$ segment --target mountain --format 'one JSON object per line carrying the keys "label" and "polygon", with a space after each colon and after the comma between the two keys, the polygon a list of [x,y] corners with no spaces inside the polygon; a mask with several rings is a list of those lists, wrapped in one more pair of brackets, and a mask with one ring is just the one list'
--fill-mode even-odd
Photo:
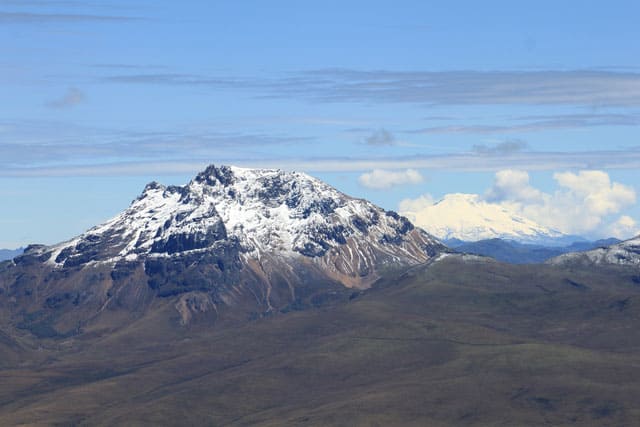
{"label": "mountain", "polygon": [[615,244],[601,247],[584,252],[568,253],[549,260],[548,263],[559,265],[609,265],[632,266],[636,267],[640,265],[640,236],[635,236],[637,237]]}
{"label": "mountain", "polygon": [[519,264],[532,263],[540,263],[565,253],[589,250],[615,244],[621,241],[614,238],[609,238],[590,242],[586,241],[575,242],[567,246],[546,246],[520,243],[515,241],[499,239],[492,239],[482,240],[475,242],[468,242],[456,241],[451,244],[447,243],[452,248],[458,252],[474,254],[491,257],[495,259],[503,262]]}
{"label": "mountain", "polygon": [[341,298],[347,288],[366,289],[387,270],[424,263],[445,249],[437,240],[394,212],[382,210],[368,201],[353,198],[306,174],[273,170],[210,166],[185,186],[164,186],[155,182],[148,184],[141,195],[121,214],[71,240],[52,246],[31,245],[22,256],[0,266],[0,288],[14,302],[6,305],[22,328],[40,336],[74,335],[86,331],[106,330],[129,321],[132,314],[138,315],[170,301],[181,323],[186,324],[198,316],[210,319],[259,317],[282,310],[293,310],[316,304],[325,299]]}
{"label": "mountain", "polygon": [[401,212],[417,225],[423,228],[433,235],[444,241],[455,239],[463,241],[474,241],[498,238],[512,240],[524,243],[567,244],[567,235],[557,230],[548,228],[520,215],[506,207],[484,201],[478,195],[456,193],[447,195],[436,203],[417,212]]}
{"label": "mountain", "polygon": [[16,249],[0,249],[0,261],[8,260],[13,258],[23,253],[24,249],[25,248],[20,248]]}

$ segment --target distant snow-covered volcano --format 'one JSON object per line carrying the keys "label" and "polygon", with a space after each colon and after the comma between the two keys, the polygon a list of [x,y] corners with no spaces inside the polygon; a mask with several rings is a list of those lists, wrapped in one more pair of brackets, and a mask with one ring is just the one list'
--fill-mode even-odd
{"label": "distant snow-covered volcano", "polygon": [[406,216],[415,224],[435,236],[445,241],[455,239],[466,241],[475,241],[496,238],[513,240],[528,243],[543,243],[558,239],[570,237],[557,230],[551,229],[521,215],[507,207],[484,201],[478,195],[472,194],[453,193],[447,195],[438,202],[419,211],[404,211],[400,213]]}

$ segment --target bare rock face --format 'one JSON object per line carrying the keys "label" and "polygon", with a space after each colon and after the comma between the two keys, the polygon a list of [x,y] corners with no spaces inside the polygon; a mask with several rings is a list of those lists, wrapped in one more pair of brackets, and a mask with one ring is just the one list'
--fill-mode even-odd
{"label": "bare rock face", "polygon": [[[12,306],[26,318],[21,324],[24,328],[52,334],[70,333],[88,328],[92,320],[122,308],[133,308],[139,314],[171,297],[180,322],[189,323],[195,313],[209,313],[215,317],[236,307],[244,313],[264,313],[307,305],[319,294],[331,294],[349,288],[367,288],[378,278],[381,271],[425,262],[445,249],[436,239],[394,212],[385,211],[365,200],[352,198],[307,174],[274,170],[210,166],[185,186],[164,186],[154,182],[149,184],[129,208],[110,220],[69,241],[51,246],[31,246],[20,256],[0,266],[0,304]],[[69,303],[75,310],[64,309]]]}
{"label": "bare rock face", "polygon": [[193,317],[199,313],[206,313],[212,311],[217,311],[216,305],[212,300],[209,294],[202,292],[189,292],[181,295],[175,305],[175,307],[180,316],[180,322],[182,325],[186,325],[190,323]]}

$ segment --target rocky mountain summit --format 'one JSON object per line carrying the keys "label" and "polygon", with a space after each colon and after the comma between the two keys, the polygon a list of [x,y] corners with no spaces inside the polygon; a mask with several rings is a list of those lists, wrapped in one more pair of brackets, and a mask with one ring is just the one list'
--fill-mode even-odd
{"label": "rocky mountain summit", "polygon": [[[91,307],[101,313],[118,306],[147,306],[155,303],[153,297],[173,297],[182,322],[188,322],[196,312],[216,312],[234,306],[242,306],[248,311],[260,313],[308,304],[310,299],[323,298],[346,287],[362,289],[371,285],[384,270],[423,263],[445,249],[436,239],[394,212],[384,210],[365,200],[355,199],[304,173],[210,165],[185,186],[166,186],[153,182],[147,185],[141,195],[121,214],[71,240],[52,246],[31,246],[20,256],[0,267],[0,288],[16,303],[21,299],[40,314],[29,319],[49,318],[62,306]],[[52,327],[58,332],[74,323],[68,320]],[[78,314],[73,320],[84,325],[85,318]]]}

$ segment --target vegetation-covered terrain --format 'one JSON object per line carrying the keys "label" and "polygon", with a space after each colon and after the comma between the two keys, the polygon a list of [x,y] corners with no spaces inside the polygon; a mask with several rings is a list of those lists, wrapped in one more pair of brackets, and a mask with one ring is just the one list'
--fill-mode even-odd
{"label": "vegetation-covered terrain", "polygon": [[[467,256],[450,256],[440,261],[385,278],[368,291],[333,293],[331,298],[314,298],[313,303],[254,319],[215,319],[205,313],[183,327],[174,307],[178,297],[160,298],[127,323],[115,321],[112,331],[42,339],[4,319],[0,336],[0,424],[155,425],[381,425],[447,426],[632,425],[640,418],[640,329],[640,279],[633,270],[608,268],[586,271],[548,266],[515,266]],[[125,309],[108,318],[128,315]]]}

